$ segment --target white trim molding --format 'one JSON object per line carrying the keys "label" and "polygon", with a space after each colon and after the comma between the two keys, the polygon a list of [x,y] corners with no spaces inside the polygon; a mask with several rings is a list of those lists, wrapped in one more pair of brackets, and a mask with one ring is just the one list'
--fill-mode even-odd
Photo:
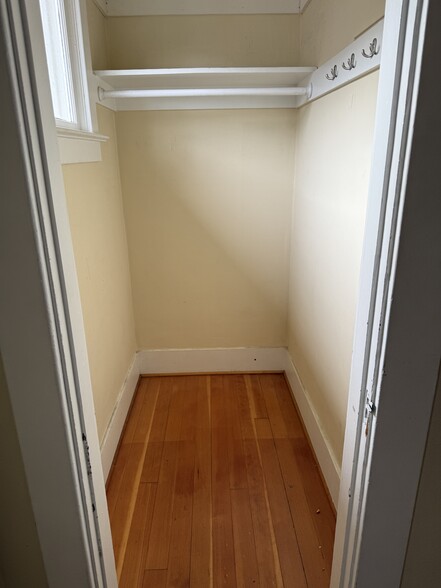
{"label": "white trim molding", "polygon": [[324,479],[328,488],[329,494],[335,507],[337,506],[339,493],[340,481],[340,467],[326,435],[321,424],[320,419],[313,405],[309,395],[303,384],[287,350],[285,373],[291,389],[292,394],[306,430]]}
{"label": "white trim molding", "polygon": [[106,16],[108,15],[108,1],[106,0],[92,0],[93,2],[105,17]]}
{"label": "white trim molding", "polygon": [[101,456],[104,479],[107,480],[124,426],[139,379],[138,356],[135,354],[119,394],[108,426],[101,444]]}
{"label": "white trim molding", "polygon": [[212,349],[181,349],[159,350],[145,350],[139,352],[139,364],[140,374],[196,373],[225,372],[270,371],[285,371],[286,348],[214,348]]}
{"label": "white trim molding", "polygon": [[108,137],[100,134],[89,132],[60,128],[57,128],[58,145],[60,154],[60,163],[65,164],[97,162],[102,160],[101,149],[101,143],[107,141]]}
{"label": "white trim molding", "polygon": [[311,2],[311,0],[299,0],[299,13],[302,14],[304,12]]}
{"label": "white trim molding", "polygon": [[[239,2],[235,0],[183,0],[106,0],[108,16],[139,16],[162,15],[198,15],[221,14],[299,14],[301,5],[305,2],[301,0],[247,0],[247,2]],[[104,4],[104,0],[95,0],[95,3]]]}

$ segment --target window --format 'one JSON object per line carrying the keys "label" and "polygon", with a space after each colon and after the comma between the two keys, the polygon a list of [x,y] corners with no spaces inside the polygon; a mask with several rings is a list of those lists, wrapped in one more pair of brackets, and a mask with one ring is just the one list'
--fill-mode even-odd
{"label": "window", "polygon": [[[96,133],[98,127],[95,108],[96,100],[90,100],[87,79],[91,69],[90,51],[84,0],[39,0],[52,100],[57,129],[61,164],[101,161],[101,143],[109,138]],[[94,77],[90,75],[89,79],[93,82]]]}
{"label": "window", "polygon": [[57,127],[87,131],[92,131],[92,127],[87,82],[87,73],[85,60],[80,8],[78,0],[40,0],[40,4],[46,53],[50,80],[52,98]]}

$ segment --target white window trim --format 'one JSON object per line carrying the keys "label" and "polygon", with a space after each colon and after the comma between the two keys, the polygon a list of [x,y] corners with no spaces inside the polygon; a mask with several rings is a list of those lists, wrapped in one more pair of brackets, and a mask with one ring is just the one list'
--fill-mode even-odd
{"label": "white window trim", "polygon": [[79,128],[57,119],[56,124],[61,164],[68,164],[97,162],[102,161],[101,144],[109,138],[99,133],[98,122],[96,108],[99,101],[92,66],[87,16],[87,9],[85,0],[68,0],[65,4],[67,27],[69,37],[74,39],[74,43],[68,42],[71,55],[74,92],[79,123]]}
{"label": "white window trim", "polygon": [[57,127],[58,144],[60,155],[60,160],[61,164],[89,163],[102,161],[101,144],[109,139],[107,136],[101,134],[59,127]]}
{"label": "white window trim", "polygon": [[[78,119],[78,124],[77,129],[85,131],[92,131],[93,125],[91,114],[92,112],[92,106],[89,94],[87,68],[86,51],[89,51],[89,66],[90,64],[90,51],[87,21],[87,14],[85,2],[82,0],[64,0],[65,8],[67,32],[69,44],[74,94]],[[87,32],[87,46],[84,36]]]}

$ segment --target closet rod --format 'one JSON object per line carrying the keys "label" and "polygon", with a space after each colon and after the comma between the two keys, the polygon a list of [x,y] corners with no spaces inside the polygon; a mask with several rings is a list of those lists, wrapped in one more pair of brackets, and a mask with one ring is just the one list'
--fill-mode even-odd
{"label": "closet rod", "polygon": [[128,90],[105,90],[99,86],[98,91],[100,101],[110,98],[156,98],[179,97],[200,97],[241,96],[307,96],[309,92],[309,87],[291,87],[259,88],[214,88],[192,89],[150,89]]}

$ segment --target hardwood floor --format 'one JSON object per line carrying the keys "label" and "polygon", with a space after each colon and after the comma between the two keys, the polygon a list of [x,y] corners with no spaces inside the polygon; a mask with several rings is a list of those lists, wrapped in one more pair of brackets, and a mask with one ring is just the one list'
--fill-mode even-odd
{"label": "hardwood floor", "polygon": [[207,375],[144,377],[140,381],[109,481],[107,493],[114,548],[120,588],[201,587],[252,587],[320,588],[329,586],[335,526],[335,519],[312,453],[282,374],[255,374],[251,375]]}

